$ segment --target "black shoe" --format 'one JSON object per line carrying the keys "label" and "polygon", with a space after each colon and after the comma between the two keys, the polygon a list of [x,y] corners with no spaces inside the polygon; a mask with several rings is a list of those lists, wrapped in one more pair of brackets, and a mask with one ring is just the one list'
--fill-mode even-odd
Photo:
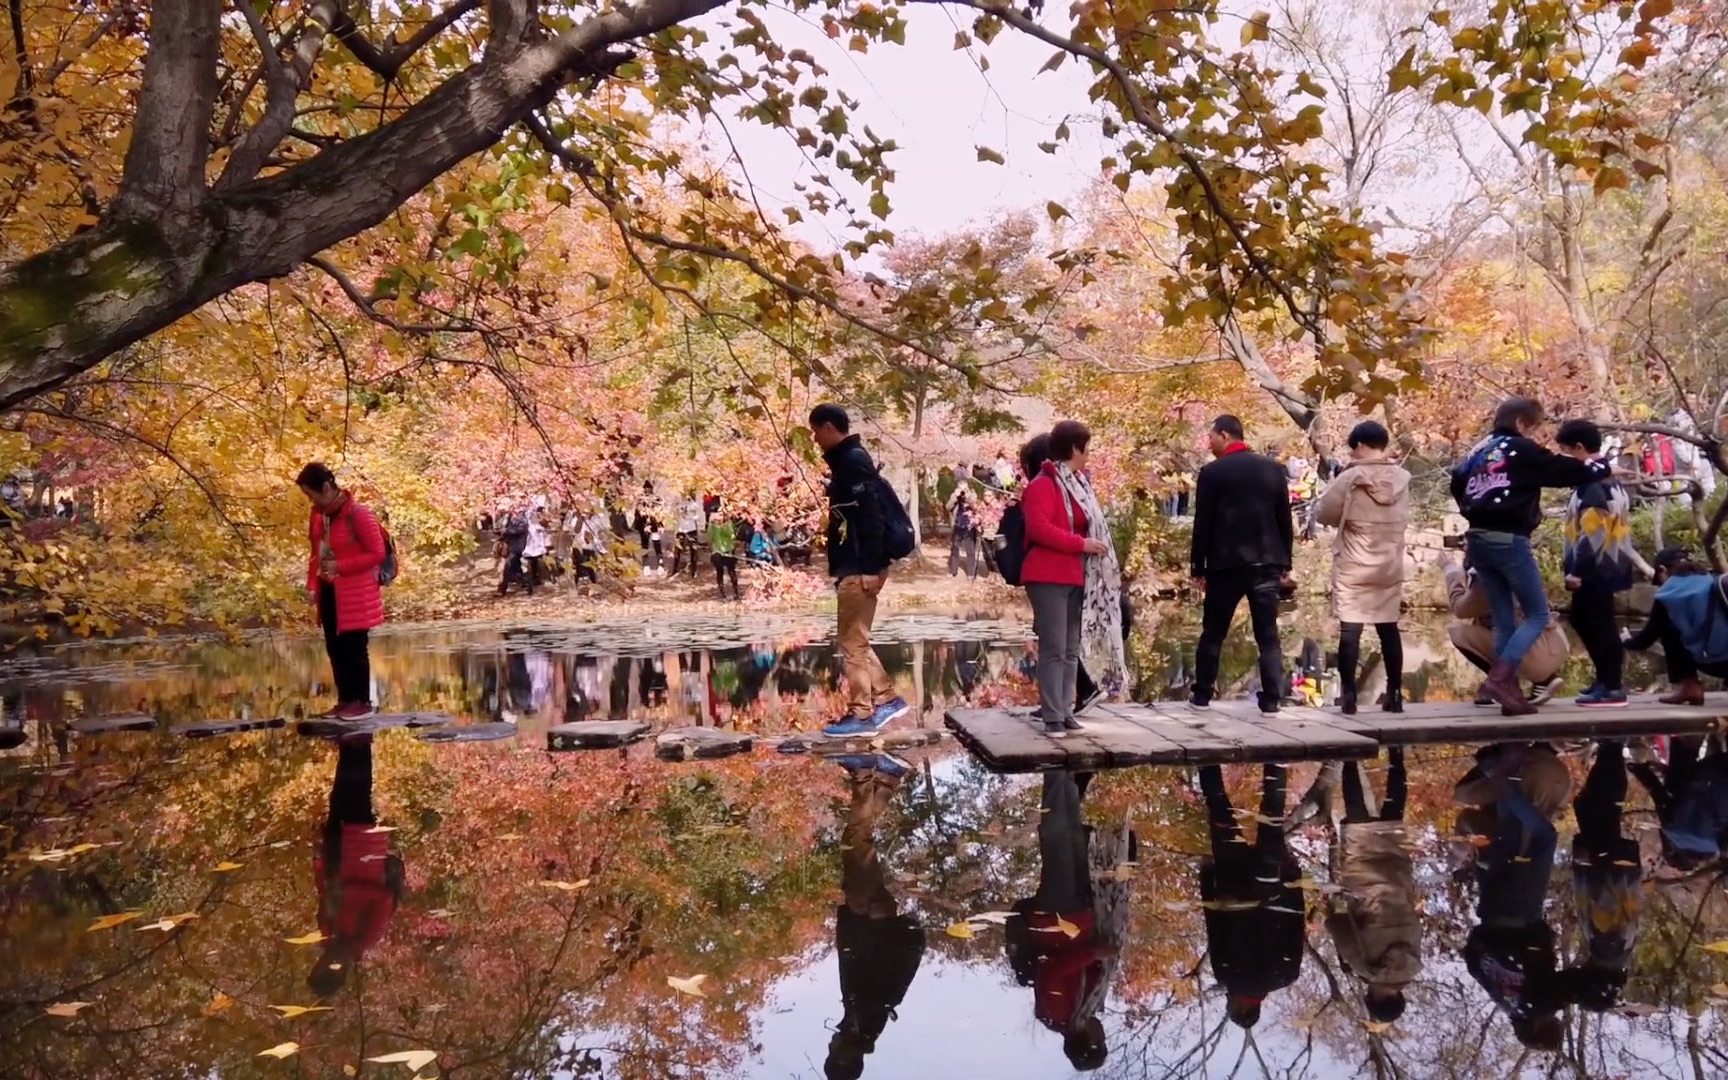
{"label": "black shoe", "polygon": [[1340,694],[1339,705],[1340,711],[1345,715],[1355,715],[1358,710],[1357,694],[1353,691],[1346,691]]}
{"label": "black shoe", "polygon": [[1076,720],[1072,718],[1068,718],[1063,722],[1063,726],[1066,731],[1078,731],[1083,730],[1083,726]]}
{"label": "black shoe", "polygon": [[1065,725],[1060,721],[1046,721],[1044,724],[1044,732],[1048,737],[1055,738],[1063,738],[1067,736],[1068,731]]}
{"label": "black shoe", "polygon": [[1279,713],[1280,709],[1279,699],[1275,695],[1260,694],[1258,698],[1260,712],[1265,715],[1273,715]]}
{"label": "black shoe", "polygon": [[1472,703],[1474,707],[1485,708],[1492,708],[1498,706],[1498,702],[1484,690],[1479,690]]}
{"label": "black shoe", "polygon": [[1209,708],[1212,700],[1212,690],[1196,688],[1191,691],[1189,698],[1189,705],[1199,708]]}
{"label": "black shoe", "polygon": [[1382,710],[1389,713],[1402,713],[1404,704],[1401,691],[1390,691],[1382,696]]}
{"label": "black shoe", "polygon": [[1101,688],[1095,688],[1092,692],[1078,703],[1074,711],[1075,715],[1083,714],[1105,698],[1105,694]]}

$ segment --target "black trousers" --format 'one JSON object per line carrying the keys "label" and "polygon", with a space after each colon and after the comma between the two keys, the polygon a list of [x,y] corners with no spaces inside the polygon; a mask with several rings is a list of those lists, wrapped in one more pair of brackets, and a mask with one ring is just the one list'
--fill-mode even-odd
{"label": "black trousers", "polygon": [[353,703],[370,704],[369,630],[338,632],[334,586],[324,581],[319,588],[318,610],[339,703]]}
{"label": "black trousers", "polygon": [[697,560],[697,534],[693,532],[681,532],[676,535],[671,575],[678,575],[683,568],[691,578],[697,576],[698,571]]}
{"label": "black trousers", "polygon": [[598,579],[596,567],[600,552],[590,549],[582,549],[575,554],[575,579],[578,583],[584,579],[598,584]]}
{"label": "black trousers", "polygon": [[1598,584],[1587,582],[1571,594],[1569,619],[1585,648],[1594,666],[1597,680],[1606,690],[1623,690],[1624,650],[1614,616],[1614,591]]}
{"label": "black trousers", "polygon": [[1207,576],[1200,638],[1196,650],[1196,671],[1195,688],[1209,694],[1215,691],[1223,646],[1238,606],[1246,598],[1258,652],[1262,695],[1280,701],[1283,696],[1283,668],[1276,613],[1283,570],[1276,568],[1252,567],[1213,572]]}
{"label": "black trousers", "polygon": [[1389,752],[1390,761],[1387,777],[1385,795],[1377,818],[1369,812],[1360,768],[1356,762],[1344,762],[1343,787],[1346,814],[1345,823],[1366,823],[1374,821],[1394,822],[1403,820],[1407,799],[1407,775],[1402,747],[1390,747]]}
{"label": "black trousers", "polygon": [[[1359,673],[1361,637],[1364,623],[1340,623],[1340,642],[1338,652],[1338,666],[1343,692],[1353,696],[1357,693]],[[1386,673],[1388,695],[1401,694],[1402,682],[1403,656],[1400,629],[1396,622],[1374,624],[1382,648],[1382,658]]]}
{"label": "black trousers", "polygon": [[738,574],[738,559],[736,555],[715,553],[711,557],[721,598],[726,596],[726,580],[730,577],[734,599],[741,598],[740,594]]}

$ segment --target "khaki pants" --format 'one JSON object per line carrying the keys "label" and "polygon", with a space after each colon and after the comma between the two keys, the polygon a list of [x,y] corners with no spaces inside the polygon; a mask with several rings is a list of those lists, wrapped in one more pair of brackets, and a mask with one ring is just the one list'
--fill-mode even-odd
{"label": "khaki pants", "polygon": [[837,585],[838,613],[837,645],[841,654],[848,687],[848,713],[860,719],[869,716],[876,706],[892,700],[895,695],[893,683],[870,643],[870,636],[880,592],[880,577],[873,588],[866,589],[863,576],[850,576],[840,580]]}
{"label": "khaki pants", "polygon": [[[1568,656],[1570,645],[1558,623],[1553,621],[1523,658],[1519,667],[1519,676],[1530,682],[1545,682],[1557,676]],[[1457,649],[1493,663],[1495,658],[1493,629],[1471,622],[1454,621],[1448,627],[1449,638]]]}

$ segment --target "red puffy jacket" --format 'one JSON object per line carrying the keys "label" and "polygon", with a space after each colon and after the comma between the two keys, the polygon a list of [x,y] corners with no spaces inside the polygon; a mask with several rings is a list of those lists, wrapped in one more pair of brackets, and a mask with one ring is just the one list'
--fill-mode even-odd
{"label": "red puffy jacket", "polygon": [[1029,482],[1021,499],[1026,531],[1026,552],[1021,574],[1021,584],[1040,583],[1084,586],[1084,542],[1087,537],[1089,525],[1083,510],[1067,496],[1058,483],[1054,464],[1046,463],[1039,475]]}
{"label": "red puffy jacket", "polygon": [[[381,588],[377,580],[377,571],[386,559],[386,546],[383,532],[374,514],[347,495],[331,517],[330,545],[336,559],[338,573],[334,583],[338,632],[368,630],[383,624],[384,618]],[[321,545],[325,537],[326,514],[314,508],[309,526],[310,548],[307,587],[316,603],[320,584],[319,567]]]}

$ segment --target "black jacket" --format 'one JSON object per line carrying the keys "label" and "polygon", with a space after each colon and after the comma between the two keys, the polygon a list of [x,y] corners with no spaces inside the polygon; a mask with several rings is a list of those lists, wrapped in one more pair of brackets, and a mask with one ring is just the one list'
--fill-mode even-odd
{"label": "black jacket", "polygon": [[875,575],[885,572],[891,561],[885,554],[885,522],[878,494],[878,470],[857,435],[850,435],[823,454],[830,473],[828,486],[829,516],[826,534],[826,545],[830,576],[837,579],[858,575]]}
{"label": "black jacket", "polygon": [[1610,477],[1612,470],[1606,462],[1584,462],[1555,453],[1508,429],[1497,429],[1479,443],[1452,469],[1451,494],[1471,529],[1510,533],[1528,537],[1541,522],[1540,489],[1576,487]]}
{"label": "black jacket", "polygon": [[1191,554],[1192,576],[1205,577],[1213,572],[1256,567],[1287,570],[1291,567],[1294,530],[1285,470],[1271,458],[1242,449],[1214,460],[1200,469],[1196,485]]}

